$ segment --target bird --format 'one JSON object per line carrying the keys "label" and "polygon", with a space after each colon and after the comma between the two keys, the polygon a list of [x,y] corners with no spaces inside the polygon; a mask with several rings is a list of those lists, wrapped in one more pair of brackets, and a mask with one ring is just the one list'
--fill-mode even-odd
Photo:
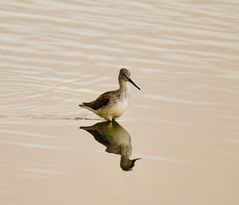
{"label": "bird", "polygon": [[97,99],[90,102],[84,102],[78,106],[87,109],[91,111],[97,115],[103,118],[107,121],[111,121],[114,120],[119,117],[125,112],[127,108],[129,103],[130,93],[128,82],[132,83],[137,89],[141,90],[131,79],[131,74],[128,69],[124,68],[120,69],[118,77],[119,89],[111,91],[106,92],[100,95]]}
{"label": "bird", "polygon": [[131,159],[130,158],[132,151],[131,138],[129,134],[120,124],[115,121],[103,121],[105,122],[100,122],[95,124],[91,126],[82,126],[79,128],[85,130],[88,132],[93,135],[96,141],[102,144],[106,147],[106,152],[121,155],[120,162],[120,166],[123,171],[131,171],[134,166],[135,166],[135,162],[141,158]]}

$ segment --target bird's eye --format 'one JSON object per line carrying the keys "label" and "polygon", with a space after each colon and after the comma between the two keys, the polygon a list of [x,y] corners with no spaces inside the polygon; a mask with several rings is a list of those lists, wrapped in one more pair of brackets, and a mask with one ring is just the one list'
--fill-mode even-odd
{"label": "bird's eye", "polygon": [[124,77],[126,77],[128,80],[128,76],[127,75],[123,73]]}

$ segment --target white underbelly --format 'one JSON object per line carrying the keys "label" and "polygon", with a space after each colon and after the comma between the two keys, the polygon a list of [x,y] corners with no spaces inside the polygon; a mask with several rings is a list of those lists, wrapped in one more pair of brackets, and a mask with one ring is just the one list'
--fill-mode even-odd
{"label": "white underbelly", "polygon": [[118,103],[111,108],[110,109],[111,114],[113,118],[116,118],[122,115],[126,110],[128,106],[128,101],[124,100],[126,101],[124,101],[120,103]]}
{"label": "white underbelly", "polygon": [[121,101],[117,103],[110,107],[103,109],[98,110],[98,113],[97,114],[104,118],[108,120],[108,119],[117,118],[121,116],[126,110],[128,106],[128,100],[123,100],[125,101]]}

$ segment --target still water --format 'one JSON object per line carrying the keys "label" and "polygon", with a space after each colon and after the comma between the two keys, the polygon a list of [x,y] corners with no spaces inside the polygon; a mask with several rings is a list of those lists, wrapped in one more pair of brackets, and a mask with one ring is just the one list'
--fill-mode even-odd
{"label": "still water", "polygon": [[[239,33],[239,1],[176,1],[120,1],[106,0],[102,1],[48,0],[23,1],[0,1],[0,151],[0,203],[5,205],[56,204],[156,204],[226,205],[239,203]],[[100,93],[118,88],[117,77],[120,67],[125,67],[131,71],[133,79],[142,90],[138,90],[132,86],[131,103],[127,112],[117,122],[111,123],[103,122],[100,118],[78,106],[83,101],[94,100]]]}

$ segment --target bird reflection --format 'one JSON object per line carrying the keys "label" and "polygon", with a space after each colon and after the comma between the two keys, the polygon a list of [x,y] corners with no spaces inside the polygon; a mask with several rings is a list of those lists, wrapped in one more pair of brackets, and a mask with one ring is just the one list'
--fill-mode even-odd
{"label": "bird reflection", "polygon": [[95,125],[89,126],[80,127],[80,129],[83,129],[90,133],[94,136],[95,140],[107,147],[106,148],[106,152],[117,154],[121,155],[120,163],[120,167],[125,171],[130,171],[134,167],[135,163],[139,158],[134,159],[130,159],[130,157],[132,153],[131,138],[127,131],[118,123],[115,121],[107,121],[103,122],[97,123]]}

